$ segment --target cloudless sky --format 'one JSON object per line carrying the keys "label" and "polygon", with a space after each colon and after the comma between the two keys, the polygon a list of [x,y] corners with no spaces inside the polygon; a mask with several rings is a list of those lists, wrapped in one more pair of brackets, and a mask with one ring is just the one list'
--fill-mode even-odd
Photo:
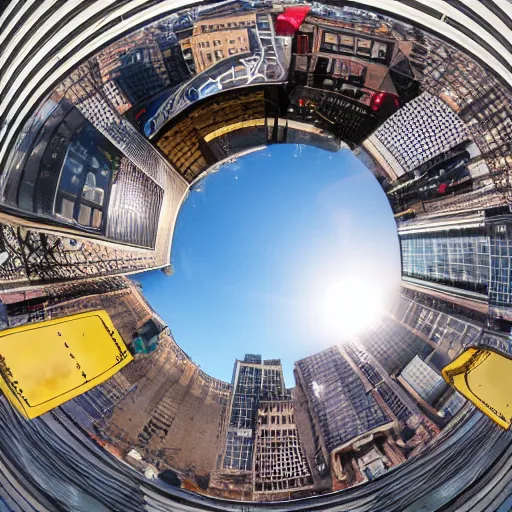
{"label": "cloudless sky", "polygon": [[231,380],[234,361],[248,353],[262,354],[264,359],[281,358],[287,387],[293,387],[293,362],[333,345],[338,340],[322,326],[321,311],[325,290],[333,281],[358,276],[383,290],[386,305],[390,306],[396,297],[400,276],[400,259],[395,223],[385,195],[372,173],[347,149],[332,153],[308,146],[275,145],[242,157],[201,181],[189,195],[178,217],[171,254],[175,274],[167,278],[161,271],[149,271],[132,277],[143,285],[143,292],[153,307],[168,324],[176,340],[187,354],[210,375],[227,381]]}

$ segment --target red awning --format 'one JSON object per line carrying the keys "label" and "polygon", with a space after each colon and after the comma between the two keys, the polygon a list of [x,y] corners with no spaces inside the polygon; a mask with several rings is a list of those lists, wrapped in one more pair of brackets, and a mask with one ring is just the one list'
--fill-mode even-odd
{"label": "red awning", "polygon": [[275,25],[276,36],[293,36],[300,26],[310,11],[310,6],[296,6],[285,8],[284,12],[278,15]]}

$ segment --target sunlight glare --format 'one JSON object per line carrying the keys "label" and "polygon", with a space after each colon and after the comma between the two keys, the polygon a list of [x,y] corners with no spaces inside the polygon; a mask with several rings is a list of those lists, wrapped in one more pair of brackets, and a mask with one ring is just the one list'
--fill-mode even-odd
{"label": "sunlight glare", "polygon": [[325,289],[321,314],[324,325],[330,336],[354,335],[366,329],[383,315],[383,304],[382,289],[357,277],[351,277],[332,283]]}

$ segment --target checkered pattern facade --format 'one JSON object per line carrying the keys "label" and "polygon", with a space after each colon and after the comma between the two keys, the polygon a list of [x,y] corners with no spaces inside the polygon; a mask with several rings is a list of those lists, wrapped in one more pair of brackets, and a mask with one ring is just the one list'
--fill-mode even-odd
{"label": "checkered pattern facade", "polygon": [[308,398],[312,414],[318,422],[326,450],[330,452],[353,439],[378,427],[387,424],[390,420],[372,395],[367,393],[363,382],[346,359],[335,346],[294,363],[302,386]]}
{"label": "checkered pattern facade", "polygon": [[400,241],[402,256],[402,274],[407,277],[416,278],[480,292],[487,293],[490,277],[490,238],[482,233],[473,233],[467,232],[462,235],[433,233],[409,235],[400,237]]}
{"label": "checkered pattern facade", "polygon": [[435,404],[446,390],[447,385],[441,375],[436,372],[420,358],[417,355],[407,366],[402,372],[401,376],[418,394],[422,398],[431,405]]}
{"label": "checkered pattern facade", "polygon": [[512,240],[508,231],[496,232],[490,239],[491,277],[489,292],[490,303],[494,305],[503,306],[508,306],[512,305]]}
{"label": "checkered pattern facade", "polygon": [[468,138],[468,132],[463,122],[442,100],[428,93],[424,93],[408,103],[385,122],[375,133],[376,138],[382,143],[404,169],[406,172],[410,172],[437,155],[445,152]]}

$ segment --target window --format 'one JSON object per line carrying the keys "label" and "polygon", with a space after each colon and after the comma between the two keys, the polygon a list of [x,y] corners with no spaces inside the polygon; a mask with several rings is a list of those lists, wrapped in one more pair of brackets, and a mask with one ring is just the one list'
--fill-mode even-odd
{"label": "window", "polygon": [[353,50],[354,46],[354,38],[350,36],[342,35],[341,35],[339,39],[340,48],[341,47],[342,47]]}
{"label": "window", "polygon": [[216,60],[220,60],[224,58],[224,54],[223,54],[222,50],[215,50],[215,56]]}
{"label": "window", "polygon": [[219,40],[214,40],[213,42],[213,46],[215,47],[217,46],[221,46],[221,41]]}
{"label": "window", "polygon": [[106,155],[100,149],[93,152],[83,147],[79,142],[74,142],[70,147],[67,158],[64,163],[60,179],[55,206],[55,213],[68,220],[74,221],[83,226],[101,230],[103,218],[103,211],[106,205],[106,196],[109,190],[113,167],[117,164],[112,161],[110,155]]}
{"label": "window", "polygon": [[309,48],[309,44],[308,37],[307,35],[299,35],[297,38],[297,53],[302,54],[307,53]]}
{"label": "window", "polygon": [[363,39],[358,39],[357,42],[357,49],[356,53],[359,55],[370,56],[371,44],[371,40]]}
{"label": "window", "polygon": [[[337,45],[338,43],[338,39],[336,35],[331,33],[326,33],[325,36],[324,41],[327,43]],[[306,36],[299,36],[302,37],[308,37]]]}
{"label": "window", "polygon": [[378,42],[374,42],[371,53],[372,60],[373,59],[385,60],[387,56],[387,44]]}

